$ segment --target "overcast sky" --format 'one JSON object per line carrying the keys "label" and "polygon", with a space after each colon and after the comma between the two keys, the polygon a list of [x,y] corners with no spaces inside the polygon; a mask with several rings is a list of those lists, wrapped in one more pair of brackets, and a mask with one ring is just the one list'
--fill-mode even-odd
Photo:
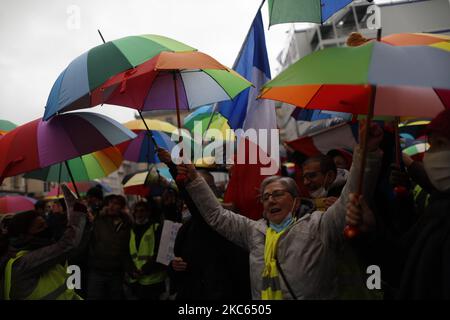
{"label": "overcast sky", "polygon": [[[0,72],[2,79],[0,90],[0,119],[6,119],[18,124],[22,124],[42,116],[49,91],[60,72],[76,57],[91,48],[102,43],[96,29],[101,29],[106,41],[131,35],[148,34],[158,34],[170,37],[192,46],[212,56],[231,68],[248,30],[262,0],[93,0],[89,1],[85,0],[7,0],[1,2],[0,19]],[[276,25],[267,30],[268,20],[267,3],[262,10],[265,27],[268,52],[272,70],[277,67],[276,56],[283,48],[290,24]],[[101,112],[123,122],[133,118],[133,109],[114,107],[102,107]],[[77,9],[80,14],[79,29],[75,19]],[[99,107],[90,110],[98,111]]]}

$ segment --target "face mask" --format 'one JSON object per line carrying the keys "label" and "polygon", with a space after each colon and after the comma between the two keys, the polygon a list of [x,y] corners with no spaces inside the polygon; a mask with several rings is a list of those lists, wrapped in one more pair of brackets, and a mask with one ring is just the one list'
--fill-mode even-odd
{"label": "face mask", "polygon": [[323,185],[315,191],[309,192],[311,197],[315,199],[318,198],[322,198],[327,197],[327,194],[328,192],[324,185],[326,184],[326,179],[327,181],[328,174],[327,174],[324,179]]}
{"label": "face mask", "polygon": [[446,192],[450,190],[450,150],[441,151],[428,153],[425,153],[423,161],[426,172],[431,182],[436,189],[442,192]]}
{"label": "face mask", "polygon": [[292,212],[295,206],[296,202],[296,200],[294,200],[293,206],[291,211],[289,212],[285,218],[280,224],[276,224],[271,222],[269,222],[269,226],[278,233],[282,231],[288,227],[293,221],[293,217]]}

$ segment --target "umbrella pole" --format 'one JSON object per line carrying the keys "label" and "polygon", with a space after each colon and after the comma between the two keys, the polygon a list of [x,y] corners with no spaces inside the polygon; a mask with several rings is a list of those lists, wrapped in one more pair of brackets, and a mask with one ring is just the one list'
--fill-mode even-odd
{"label": "umbrella pole", "polygon": [[65,161],[65,164],[67,169],[73,185],[78,199],[80,199],[80,195],[77,188],[75,181],[69,166],[67,161]]}
{"label": "umbrella pole", "polygon": [[217,108],[218,103],[215,103],[213,109],[211,113],[211,115],[206,128],[202,136],[202,141],[204,140],[204,136],[205,136],[207,131],[209,130],[210,126],[212,123],[213,118]]}
{"label": "umbrella pole", "polygon": [[61,176],[62,167],[62,163],[59,163],[58,181],[57,196],[58,199],[60,192]]}
{"label": "umbrella pole", "polygon": [[[177,88],[176,72],[174,70],[173,74],[174,88],[175,98],[176,108],[177,120],[179,135],[179,143],[183,142],[181,127],[180,111],[179,104],[179,100]],[[178,174],[176,178],[176,181],[182,184],[184,184],[187,179],[186,175]],[[180,156],[183,157],[183,150],[181,147]]]}
{"label": "umbrella pole", "polygon": [[364,175],[368,150],[367,149],[367,144],[369,136],[370,128],[374,113],[374,107],[377,88],[374,84],[371,87],[371,92],[370,103],[368,113],[366,120],[366,125],[365,127],[363,141],[361,141],[362,145],[362,149],[359,177],[358,190],[358,194],[362,195],[364,180]]}
{"label": "umbrella pole", "polygon": [[[361,195],[363,190],[364,176],[367,154],[368,150],[367,149],[367,143],[369,135],[371,123],[374,115],[375,100],[377,89],[377,85],[371,85],[371,92],[369,108],[366,120],[366,125],[364,133],[364,138],[362,142],[362,151],[360,169],[358,188],[358,194]],[[377,31],[377,41],[381,41],[382,30],[380,27]]]}
{"label": "umbrella pole", "polygon": [[399,168],[400,165],[401,153],[400,143],[399,130],[399,126],[400,118],[398,117],[395,118],[394,129],[395,147],[395,160],[396,164]]}
{"label": "umbrella pole", "polygon": [[[143,122],[146,128],[147,133],[151,139],[153,144],[154,144],[155,148],[158,148],[158,145],[155,139],[154,138],[152,131],[149,128],[142,114],[141,110],[138,110],[139,115]],[[150,162],[150,147],[147,154],[148,165]],[[148,167],[149,169],[149,166]]]}

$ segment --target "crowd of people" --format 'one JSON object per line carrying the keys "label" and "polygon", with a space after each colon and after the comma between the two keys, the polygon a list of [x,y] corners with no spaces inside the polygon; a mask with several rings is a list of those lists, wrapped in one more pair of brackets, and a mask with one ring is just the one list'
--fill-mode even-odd
{"label": "crowd of people", "polygon": [[[395,136],[387,127],[372,122],[366,146],[368,152],[362,191],[357,194],[362,150],[358,145],[354,150],[333,150],[326,155],[307,157],[290,149],[289,158],[296,163],[298,170],[292,177],[284,174],[267,177],[260,186],[261,220],[247,218],[244,212],[233,212],[229,204],[224,204],[210,172],[196,169],[192,164],[174,165],[168,150],[158,149],[158,156],[169,168],[173,177],[186,176],[135,202],[130,204],[123,195],[104,195],[101,188],[93,187],[83,199],[77,199],[66,185],[61,186],[65,198],[51,203],[38,202],[34,211],[19,213],[2,221],[2,229],[0,270],[2,299],[140,299],[149,300],[172,299],[182,300],[367,299],[450,299],[450,109],[438,115],[427,127],[430,147],[421,163],[404,155],[400,166],[393,164],[395,156]],[[168,266],[157,261],[163,225],[166,220],[182,223],[174,244],[174,258]],[[371,291],[366,284],[366,268],[371,265],[380,266],[382,287]],[[68,265],[77,265],[81,271],[81,286],[71,289],[66,285]],[[350,239],[343,236],[346,225],[358,229],[358,236]]]}

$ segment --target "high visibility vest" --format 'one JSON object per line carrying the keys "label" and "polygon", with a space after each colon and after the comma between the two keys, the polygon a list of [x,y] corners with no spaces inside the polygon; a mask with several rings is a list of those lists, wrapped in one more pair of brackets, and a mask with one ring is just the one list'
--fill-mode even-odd
{"label": "high visibility vest", "polygon": [[271,228],[267,228],[266,237],[264,252],[264,260],[265,264],[262,276],[262,289],[261,296],[262,300],[283,300],[283,297],[281,288],[280,281],[275,258],[278,240],[285,230],[278,233]]}
{"label": "high visibility vest", "polygon": [[[69,275],[67,273],[67,266],[63,267],[61,264],[57,264],[41,275],[37,284],[33,291],[25,300],[82,300],[82,298],[76,294],[74,290],[67,287],[66,281]],[[21,257],[27,254],[29,251],[19,251],[14,258],[8,260],[5,270],[5,279],[4,296],[5,300],[10,300],[10,299],[12,268],[14,262]]]}
{"label": "high visibility vest", "polygon": [[[133,230],[131,230],[129,248],[131,257],[135,266],[139,270],[143,269],[142,268],[149,259],[155,255],[155,232],[159,225],[160,224],[156,223],[150,226],[143,235],[138,248],[138,250],[136,246],[136,239],[135,234]],[[165,280],[166,276],[166,271],[161,271],[139,277],[138,282],[142,285],[149,285],[159,283]],[[136,279],[131,279],[130,277],[129,282],[133,283],[137,281]]]}

